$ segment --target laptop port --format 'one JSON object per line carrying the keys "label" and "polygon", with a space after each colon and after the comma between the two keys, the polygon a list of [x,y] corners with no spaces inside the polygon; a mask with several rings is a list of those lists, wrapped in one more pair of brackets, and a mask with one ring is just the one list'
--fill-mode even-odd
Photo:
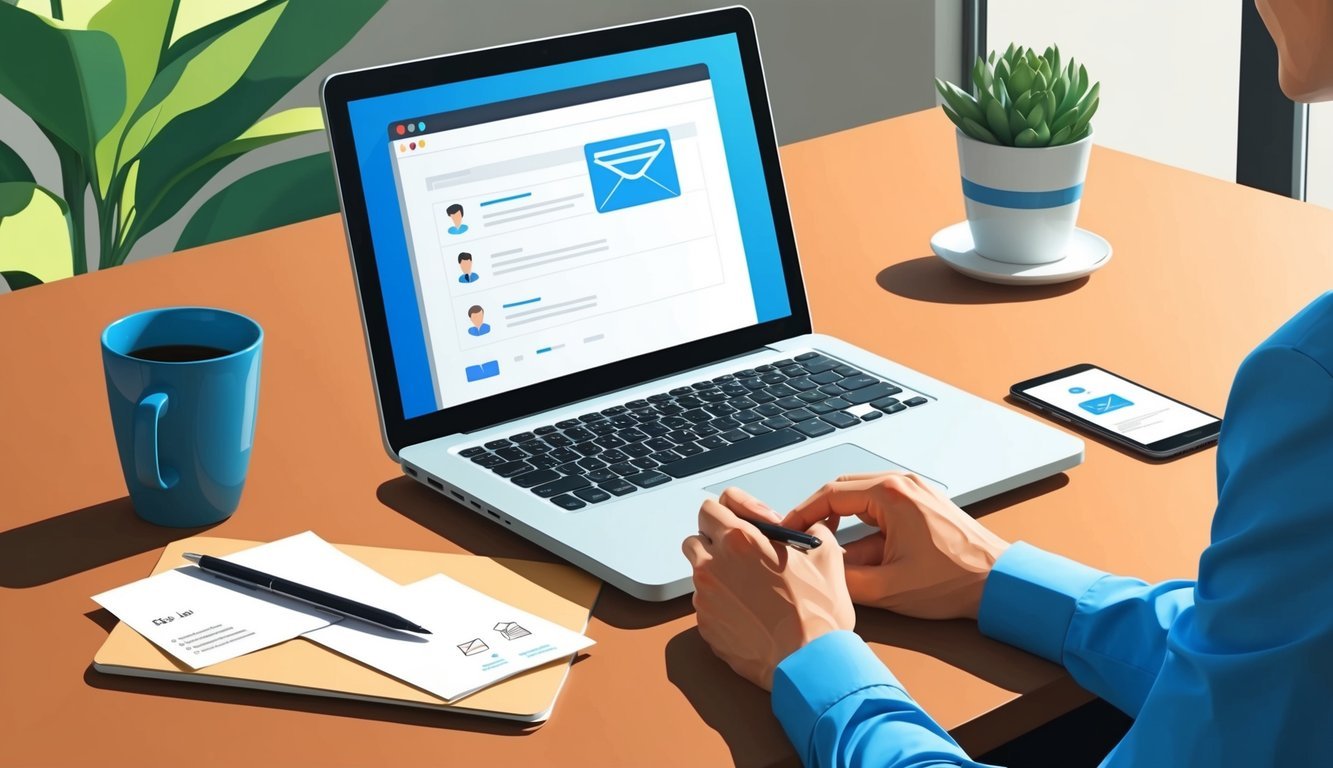
{"label": "laptop port", "polygon": [[441,482],[433,478],[427,477],[427,482],[429,486],[439,491],[443,492],[444,488]]}
{"label": "laptop port", "polygon": [[458,491],[452,489],[450,492],[451,495],[461,502],[465,501],[465,497]]}
{"label": "laptop port", "polygon": [[404,465],[404,469],[407,474],[413,477],[417,477],[418,473],[415,469],[409,466]]}

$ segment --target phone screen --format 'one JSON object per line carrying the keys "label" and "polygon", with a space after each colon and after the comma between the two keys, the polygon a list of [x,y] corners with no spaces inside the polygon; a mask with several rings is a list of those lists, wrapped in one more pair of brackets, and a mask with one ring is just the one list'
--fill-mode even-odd
{"label": "phone screen", "polygon": [[1038,384],[1021,390],[1027,396],[1135,442],[1147,446],[1189,431],[1218,422],[1217,418],[1149,390],[1099,368],[1089,368],[1057,379]]}

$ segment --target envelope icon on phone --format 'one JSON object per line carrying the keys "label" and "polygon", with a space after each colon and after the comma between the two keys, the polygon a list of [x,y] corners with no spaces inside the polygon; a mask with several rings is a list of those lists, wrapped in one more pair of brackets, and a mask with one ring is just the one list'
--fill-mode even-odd
{"label": "envelope icon on phone", "polygon": [[587,144],[584,149],[595,206],[600,214],[680,196],[681,192],[670,136],[665,128]]}
{"label": "envelope icon on phone", "polygon": [[1115,394],[1101,396],[1079,403],[1079,407],[1094,415],[1103,415],[1134,404],[1127,399]]}

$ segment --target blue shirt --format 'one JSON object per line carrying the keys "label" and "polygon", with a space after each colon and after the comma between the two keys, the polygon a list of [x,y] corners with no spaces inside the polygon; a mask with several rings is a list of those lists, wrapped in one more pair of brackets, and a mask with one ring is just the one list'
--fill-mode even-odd
{"label": "blue shirt", "polygon": [[[1333,427],[1333,295],[1321,296],[1252,352],[1241,365],[1230,393],[1217,454],[1218,501],[1209,545],[1200,559],[1198,581],[1177,580],[1154,584],[1104,573],[1019,542],[999,558],[984,591],[978,623],[982,633],[1063,665],[1080,685],[1136,718],[1128,734],[1103,762],[1105,768],[1136,766],[1209,767],[1331,764],[1333,755]],[[823,636],[785,659],[774,674],[773,709],[806,766],[975,766],[945,731],[930,719],[860,639],[848,631]]]}

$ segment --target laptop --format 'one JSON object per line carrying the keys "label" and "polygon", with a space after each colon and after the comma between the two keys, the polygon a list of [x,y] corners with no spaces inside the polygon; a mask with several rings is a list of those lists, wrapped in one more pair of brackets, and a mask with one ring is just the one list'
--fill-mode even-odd
{"label": "laptop", "polygon": [[[730,485],[740,485],[782,511],[842,473],[910,470],[965,505],[1073,467],[1082,461],[1082,441],[837,338],[812,332],[753,21],[747,9],[737,7],[336,74],[325,80],[322,95],[386,449],[406,474],[505,530],[524,537],[636,597],[660,602],[692,591],[691,571],[679,547],[696,530],[700,502]],[[869,532],[859,522],[838,532],[844,543]]]}

